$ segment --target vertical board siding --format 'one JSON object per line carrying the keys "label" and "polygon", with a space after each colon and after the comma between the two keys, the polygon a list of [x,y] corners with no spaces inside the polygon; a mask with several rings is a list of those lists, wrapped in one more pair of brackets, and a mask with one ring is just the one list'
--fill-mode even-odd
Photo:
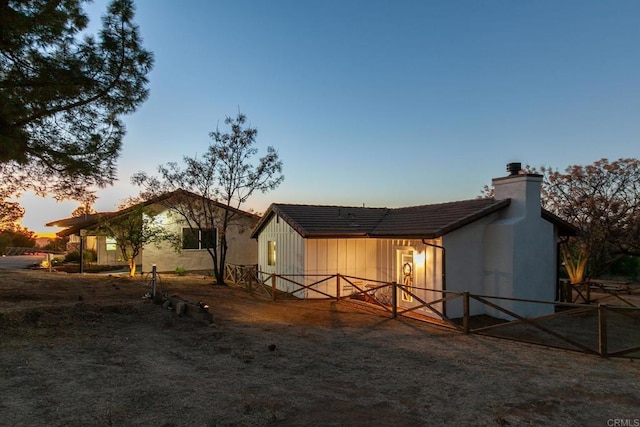
{"label": "vertical board siding", "polygon": [[[295,281],[310,285],[332,275],[339,274],[360,278],[356,280],[359,287],[364,288],[368,285],[376,286],[375,281],[390,282],[397,280],[397,255],[400,250],[412,250],[415,256],[414,291],[419,298],[429,301],[443,297],[440,293],[418,288],[442,289],[441,249],[431,247],[423,244],[421,240],[353,238],[332,238],[304,239],[285,222],[274,216],[263,229],[259,236],[258,255],[260,270],[267,274],[273,273],[286,276]],[[337,282],[335,277],[312,286],[317,290],[335,297]],[[276,242],[277,258],[275,267],[267,265],[267,247],[270,240]],[[278,289],[289,292],[295,291],[299,286],[290,282],[278,279],[277,284]],[[305,290],[294,294],[301,298],[325,298],[325,295],[313,291]],[[342,287],[340,294],[344,295],[355,290],[345,280],[340,282]],[[418,305],[418,301],[404,303],[408,307]],[[430,310],[422,308],[418,310],[428,315],[432,314]],[[432,244],[441,244],[441,240],[433,240]],[[441,303],[435,308],[442,310]]]}
{"label": "vertical board siding", "polygon": [[[304,268],[305,250],[303,238],[291,227],[283,220],[274,215],[273,217],[263,229],[258,238],[258,262],[260,271],[264,273],[262,279],[266,281],[266,275],[270,274],[291,275],[299,275],[304,274]],[[274,266],[268,266],[268,241],[276,241],[276,262]],[[297,287],[295,284],[279,279],[277,279],[277,285],[278,289],[288,292],[294,291]],[[298,281],[302,280],[302,277],[291,277],[292,280]],[[296,295],[300,297],[305,297],[305,295]]]}

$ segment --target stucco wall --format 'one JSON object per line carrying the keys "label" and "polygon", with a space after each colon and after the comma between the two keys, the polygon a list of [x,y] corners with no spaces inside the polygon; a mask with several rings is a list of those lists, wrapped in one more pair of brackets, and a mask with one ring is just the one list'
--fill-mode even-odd
{"label": "stucco wall", "polygon": [[[498,296],[545,301],[553,301],[555,297],[556,271],[556,237],[553,224],[541,218],[540,197],[540,185],[542,178],[536,175],[519,175],[494,181],[496,196],[501,198],[510,197],[512,201],[509,207],[502,213],[499,219],[487,227],[485,243],[485,294]],[[540,304],[523,302],[495,300],[501,307],[525,317],[531,317],[554,313],[554,304]],[[512,317],[498,310],[487,308],[486,313],[499,318],[512,319]]]}
{"label": "stucco wall", "polygon": [[[145,246],[142,253],[142,267],[145,272],[150,271],[154,263],[158,271],[174,271],[178,266],[188,271],[199,270],[213,270],[213,260],[206,249],[184,249],[177,251],[170,243],[163,243],[159,245],[151,244]],[[233,220],[238,221],[238,225],[230,225],[227,231],[228,249],[226,262],[232,264],[257,264],[257,243],[250,238],[251,230],[256,220],[249,217],[241,217]],[[184,221],[170,211],[164,210],[159,216],[165,228],[170,232],[180,235],[183,227],[187,227]]]}
{"label": "stucco wall", "polygon": [[[487,259],[487,272],[486,293],[492,295],[544,301],[554,301],[555,294],[556,245],[554,235],[553,225],[541,219],[539,221],[499,222],[491,225],[488,232],[494,243]],[[499,305],[522,316],[529,317],[544,315],[553,313],[555,307],[551,304],[540,304],[510,301],[500,301]],[[489,314],[497,317],[511,319],[509,315],[493,310],[488,310]]]}
{"label": "stucco wall", "polygon": [[[472,293],[485,294],[485,257],[486,245],[492,243],[486,236],[487,225],[499,217],[494,214],[447,234],[442,239],[446,254],[446,290],[459,292],[468,291]],[[463,315],[462,299],[457,299],[447,304],[446,313],[448,317],[457,318]],[[470,303],[470,314],[475,315],[485,313],[484,306],[473,299]]]}

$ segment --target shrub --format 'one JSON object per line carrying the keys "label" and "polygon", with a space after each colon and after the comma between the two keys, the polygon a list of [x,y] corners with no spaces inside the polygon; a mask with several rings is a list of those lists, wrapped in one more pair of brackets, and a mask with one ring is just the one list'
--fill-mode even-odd
{"label": "shrub", "polygon": [[73,251],[66,253],[64,259],[65,262],[79,262],[80,260],[80,255],[79,251]]}
{"label": "shrub", "polygon": [[95,250],[84,250],[83,253],[84,262],[89,262],[89,263],[98,261],[97,260],[97,254]]}
{"label": "shrub", "polygon": [[184,267],[180,266],[178,266],[177,268],[176,266],[175,272],[177,275],[182,276],[186,275],[186,271]]}
{"label": "shrub", "polygon": [[[84,262],[86,263],[95,262],[97,258],[97,254],[96,254],[95,250],[84,250],[83,253]],[[64,260],[66,262],[80,262],[80,251],[71,251],[66,254]]]}

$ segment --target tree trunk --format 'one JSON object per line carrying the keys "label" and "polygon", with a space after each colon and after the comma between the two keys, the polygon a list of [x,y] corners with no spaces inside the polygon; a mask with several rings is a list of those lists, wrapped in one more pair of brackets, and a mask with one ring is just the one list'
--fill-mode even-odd
{"label": "tree trunk", "polygon": [[217,284],[226,285],[224,278],[224,275],[226,260],[227,244],[225,235],[223,234],[220,240],[220,248],[218,260],[219,262],[215,271]]}
{"label": "tree trunk", "polygon": [[136,266],[135,257],[128,260],[128,264],[130,271],[130,277],[134,277],[136,272]]}

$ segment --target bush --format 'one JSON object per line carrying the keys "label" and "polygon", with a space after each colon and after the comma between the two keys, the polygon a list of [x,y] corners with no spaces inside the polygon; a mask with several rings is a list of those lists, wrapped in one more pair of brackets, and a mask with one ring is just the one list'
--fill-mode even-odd
{"label": "bush", "polygon": [[84,252],[83,250],[84,262],[89,262],[89,263],[98,261],[97,260],[97,254],[95,250],[85,250]]}
{"label": "bush", "polygon": [[177,275],[182,276],[186,275],[186,271],[184,267],[180,266],[178,266],[177,268],[176,266],[175,272]]}
{"label": "bush", "polygon": [[66,253],[64,258],[64,262],[79,262],[80,260],[80,256],[79,251],[73,251]]}
{"label": "bush", "polygon": [[[95,250],[84,250],[83,253],[84,262],[87,263],[95,262],[97,259],[97,255]],[[64,260],[66,262],[80,262],[80,251],[71,251],[66,254]]]}

